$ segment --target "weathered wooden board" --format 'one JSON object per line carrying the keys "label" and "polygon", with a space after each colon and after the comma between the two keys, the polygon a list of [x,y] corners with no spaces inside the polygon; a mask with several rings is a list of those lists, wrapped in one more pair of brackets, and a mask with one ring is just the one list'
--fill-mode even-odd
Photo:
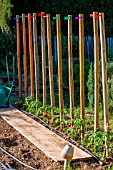
{"label": "weathered wooden board", "polygon": [[11,106],[10,108],[0,109],[0,116],[8,123],[18,131],[26,138],[37,147],[47,155],[55,161],[63,161],[63,160],[60,156],[60,154],[65,145],[69,144],[73,146],[74,148],[74,153],[73,160],[83,159],[87,159],[91,158],[91,156],[82,150],[70,143],[45,127],[37,122],[20,111]]}

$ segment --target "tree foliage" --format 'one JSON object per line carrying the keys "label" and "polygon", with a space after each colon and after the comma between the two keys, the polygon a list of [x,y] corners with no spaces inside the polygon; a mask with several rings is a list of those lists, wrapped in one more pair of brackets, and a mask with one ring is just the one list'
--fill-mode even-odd
{"label": "tree foliage", "polygon": [[2,72],[6,71],[6,54],[8,57],[8,61],[11,67],[12,65],[12,56],[15,56],[16,52],[16,45],[15,47],[16,41],[16,35],[14,29],[13,31],[9,30],[10,31],[4,32],[1,34],[0,35],[0,72],[2,75]]}
{"label": "tree foliage", "polygon": [[11,13],[12,5],[10,1],[11,0],[0,0],[0,27],[2,31],[6,31],[9,30],[8,22],[11,17]]}
{"label": "tree foliage", "polygon": [[[94,12],[104,12],[105,14],[105,19],[106,33],[109,37],[110,36],[113,34],[113,9],[113,1],[105,0],[104,1],[102,0],[98,1],[94,0],[69,0],[44,0],[39,1],[35,0],[31,1],[32,0],[0,0],[0,26],[2,30],[6,30],[9,28],[8,25],[8,21],[11,17],[11,10],[13,6],[13,9],[12,14],[15,18],[15,15],[20,15],[23,13],[27,14],[28,13],[33,13],[37,12],[38,13],[43,12],[52,14],[51,15],[51,17],[54,16],[59,13],[61,14],[61,16],[62,30],[64,35],[67,34],[67,21],[64,20],[64,17],[68,15],[73,15],[73,32],[76,36],[78,33],[78,23],[75,19],[74,21],[74,17],[81,13],[84,14],[84,18],[85,18],[84,22],[85,26],[85,34],[88,35],[92,35],[93,33],[93,21],[91,17],[90,19],[90,14]],[[13,25],[14,24],[11,20],[11,24]]]}

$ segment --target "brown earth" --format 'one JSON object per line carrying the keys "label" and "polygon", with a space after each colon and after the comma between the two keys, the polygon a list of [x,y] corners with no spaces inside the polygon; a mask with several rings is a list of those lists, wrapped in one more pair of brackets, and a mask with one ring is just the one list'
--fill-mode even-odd
{"label": "brown earth", "polygon": [[[37,169],[42,170],[62,170],[63,168],[63,163],[54,162],[53,160],[49,158],[41,151],[31,143],[25,138],[17,131],[12,127],[8,124],[0,117],[0,146],[17,158],[23,162]],[[82,170],[100,170],[105,168],[111,165],[113,165],[113,159],[108,159],[110,160],[105,161],[104,166],[99,165],[92,160],[88,161],[72,162],[71,165],[73,170],[77,168],[75,167],[80,167],[81,169]],[[10,157],[6,154],[0,150],[0,162],[4,164],[5,166],[6,162],[12,167],[18,170],[28,170],[30,169],[22,165],[15,160]]]}

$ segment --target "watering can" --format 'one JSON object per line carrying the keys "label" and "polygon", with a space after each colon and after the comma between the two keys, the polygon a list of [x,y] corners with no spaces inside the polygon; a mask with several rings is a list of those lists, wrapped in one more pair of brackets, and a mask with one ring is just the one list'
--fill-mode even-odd
{"label": "watering can", "polygon": [[6,87],[6,85],[2,84],[0,84],[0,107],[8,107],[9,105],[9,101],[12,90],[13,86],[14,86],[12,81],[12,86],[10,87]]}

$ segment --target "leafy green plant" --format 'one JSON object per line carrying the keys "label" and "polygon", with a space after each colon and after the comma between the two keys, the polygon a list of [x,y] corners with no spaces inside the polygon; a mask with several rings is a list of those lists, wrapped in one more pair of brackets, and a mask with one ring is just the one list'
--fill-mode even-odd
{"label": "leafy green plant", "polygon": [[40,108],[42,105],[42,103],[40,101],[36,100],[35,101],[33,96],[29,96],[25,98],[25,103],[23,104],[23,108],[27,110],[25,111],[32,111],[30,112],[35,113],[39,107]]}
{"label": "leafy green plant", "polygon": [[112,114],[113,111],[113,74],[112,76],[113,70],[113,63],[109,63],[108,66],[108,97],[109,109]]}
{"label": "leafy green plant", "polygon": [[94,73],[93,69],[94,71],[93,67],[93,63],[91,63],[89,71],[88,79],[87,84],[88,91],[88,95],[89,107],[92,108],[94,107]]}
{"label": "leafy green plant", "polygon": [[91,150],[95,155],[99,157],[103,157],[104,151],[103,153],[105,146],[105,140],[106,132],[104,131],[98,131],[91,134],[88,134],[86,137],[84,134],[84,139],[82,140],[82,144],[87,148]]}
{"label": "leafy green plant", "polygon": [[[62,54],[63,58],[67,58],[65,57],[68,56],[68,37],[63,35],[62,36]],[[75,35],[73,33],[72,35],[72,39],[73,53],[73,58],[78,57],[78,40],[77,40]],[[77,62],[78,64],[78,59]]]}
{"label": "leafy green plant", "polygon": [[[74,114],[73,124],[71,124],[70,114],[70,110],[66,108],[65,108],[62,110],[57,107],[53,107],[53,109],[52,110],[50,105],[44,105],[39,101],[34,100],[34,97],[30,96],[29,96],[25,98],[25,103],[24,100],[16,103],[17,106],[22,107],[28,111],[33,113],[40,117],[43,121],[56,129],[63,132],[66,136],[67,134],[67,138],[71,138],[75,140],[79,145],[80,143],[90,150],[92,152],[97,156],[101,158],[103,158],[105,155],[105,136],[107,135],[105,131],[102,128],[98,130],[100,131],[94,132],[93,133],[94,124],[94,120],[90,112],[89,114],[90,109],[88,110],[89,109],[86,110],[87,114],[87,119],[84,120],[80,118],[80,108],[75,108],[73,112]],[[110,144],[108,149],[110,153],[112,151],[113,143],[112,145],[113,137],[113,133],[110,132],[109,134],[110,138]],[[82,138],[82,143],[81,142],[81,125],[84,125],[85,127],[85,132],[83,140]],[[64,116],[62,120],[60,120],[60,112],[62,111],[64,112]]]}

